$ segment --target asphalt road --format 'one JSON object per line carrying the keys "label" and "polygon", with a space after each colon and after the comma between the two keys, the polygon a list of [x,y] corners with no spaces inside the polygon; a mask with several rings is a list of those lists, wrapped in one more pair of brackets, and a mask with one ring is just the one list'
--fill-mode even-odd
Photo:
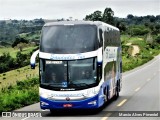
{"label": "asphalt road", "polygon": [[[50,114],[49,110],[42,113],[42,117],[41,119],[55,119],[62,120],[66,119],[67,120],[71,119],[86,120],[90,119],[95,120],[106,120],[110,119],[117,120],[121,119],[122,120],[126,119],[126,120],[130,119],[137,120],[142,119],[146,120],[147,119],[149,120],[154,119],[159,120],[160,118],[156,116],[159,115],[160,117],[160,55],[159,55],[149,62],[140,67],[137,68],[128,72],[123,73],[122,86],[122,91],[120,92],[120,96],[116,101],[112,101],[108,104],[103,107],[101,111],[97,112],[85,111],[86,110],[80,111],[59,111],[54,114]],[[37,112],[41,111],[39,105],[39,103],[38,103],[16,110],[19,111],[37,111]],[[19,120],[23,120],[40,119],[40,118],[25,117],[23,118],[11,118],[14,119]],[[149,115],[149,113],[152,117],[146,117],[146,115]],[[143,118],[139,116],[144,115]],[[1,118],[4,119],[8,119],[6,118]],[[132,116],[135,115],[134,117]],[[128,117],[131,116],[133,117]]]}

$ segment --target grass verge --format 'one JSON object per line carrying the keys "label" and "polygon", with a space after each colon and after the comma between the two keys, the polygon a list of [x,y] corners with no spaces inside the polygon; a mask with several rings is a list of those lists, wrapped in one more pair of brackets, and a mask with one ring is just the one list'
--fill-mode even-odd
{"label": "grass verge", "polygon": [[22,81],[26,79],[29,79],[34,77],[38,77],[39,75],[39,70],[38,63],[35,69],[31,69],[30,66],[30,65],[17,69],[13,70],[0,74],[0,92],[3,88],[4,89],[10,86],[11,85],[16,85],[17,81]]}
{"label": "grass verge", "polygon": [[[136,37],[130,37],[126,35],[122,35],[121,37],[122,41],[122,68],[123,72],[125,72],[135,68],[144,64],[152,59],[159,54],[160,54],[159,48],[160,50],[160,45],[158,43],[154,43],[154,45],[150,45],[145,41],[145,37],[139,36],[141,37],[134,36]],[[136,45],[140,48],[140,52],[133,57],[131,54],[133,52],[131,52],[132,50],[130,45],[126,45],[127,43],[131,43],[132,45]]]}
{"label": "grass verge", "polygon": [[32,78],[32,79],[21,81],[17,81],[17,84],[13,86],[9,86],[8,88],[4,89],[1,91],[0,92],[0,104],[1,102],[0,109],[0,115],[2,112],[11,111],[25,106],[38,102],[39,100],[39,96],[38,92],[39,80],[38,78]]}

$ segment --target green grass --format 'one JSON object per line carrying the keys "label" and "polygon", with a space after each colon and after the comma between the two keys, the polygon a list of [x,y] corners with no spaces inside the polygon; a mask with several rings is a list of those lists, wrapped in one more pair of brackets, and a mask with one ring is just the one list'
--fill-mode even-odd
{"label": "green grass", "polygon": [[22,81],[28,78],[38,77],[39,75],[39,69],[37,65],[35,69],[31,69],[30,66],[30,65],[17,69],[13,70],[0,74],[0,91],[5,88],[11,85],[15,85],[17,81]]}
{"label": "green grass", "polygon": [[30,79],[22,81],[16,82],[16,85],[9,86],[8,88],[3,89],[3,91],[0,91],[0,104],[1,102],[0,109],[0,115],[1,113],[2,112],[7,111],[11,111],[25,106],[28,105],[35,103],[39,101],[39,97],[38,90],[39,82],[38,78],[34,78]]}
{"label": "green grass", "polygon": [[30,32],[31,33],[25,33],[19,34],[20,37],[30,41],[33,40],[39,40],[40,38],[41,31],[35,31],[34,33]]}
{"label": "green grass", "polygon": [[[19,50],[20,49],[16,49],[11,47],[2,47],[4,48],[0,48],[0,56],[4,53],[8,53],[6,52],[10,53],[11,57],[16,58],[16,55]],[[36,48],[37,47],[29,46],[31,47],[27,47],[23,49],[22,53],[28,53],[32,51],[32,50]]]}
{"label": "green grass", "polygon": [[[141,65],[142,65],[147,62],[154,58],[154,56],[158,55],[159,54],[160,54],[159,48],[160,50],[160,45],[157,44],[159,43],[154,43],[154,48],[153,48],[149,45],[147,44],[145,40],[147,38],[144,36],[139,36],[141,37],[137,36],[131,37],[127,35],[123,35],[121,36],[122,44],[122,57],[123,67],[122,65],[123,72],[133,69]],[[131,56],[131,45],[135,45],[139,46],[140,50],[140,54],[139,52],[135,57]],[[125,44],[130,43],[132,44],[129,46]]]}

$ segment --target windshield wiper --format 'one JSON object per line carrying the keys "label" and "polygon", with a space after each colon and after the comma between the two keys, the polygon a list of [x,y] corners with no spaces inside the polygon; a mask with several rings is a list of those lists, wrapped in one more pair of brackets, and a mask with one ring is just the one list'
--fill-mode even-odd
{"label": "windshield wiper", "polygon": [[52,87],[57,87],[57,84],[51,83],[43,83],[41,84],[47,86]]}
{"label": "windshield wiper", "polygon": [[80,83],[80,86],[87,86],[87,87],[91,85],[84,83]]}
{"label": "windshield wiper", "polygon": [[[85,83],[81,83],[73,84],[75,83],[70,83],[71,86],[74,87],[85,87],[86,86],[88,87],[91,86]],[[74,86],[72,86],[72,85],[73,85]]]}

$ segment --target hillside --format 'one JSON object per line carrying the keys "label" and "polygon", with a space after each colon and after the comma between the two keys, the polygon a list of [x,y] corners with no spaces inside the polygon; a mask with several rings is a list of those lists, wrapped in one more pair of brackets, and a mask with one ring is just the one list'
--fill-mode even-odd
{"label": "hillside", "polygon": [[[10,54],[12,58],[16,58],[17,52],[21,51],[17,48],[13,48],[10,46],[7,47],[1,47],[0,50],[0,56],[2,56],[4,52],[5,53],[9,53]],[[36,47],[37,46],[27,46],[29,47],[25,47],[21,53],[23,54],[27,54],[33,51]]]}
{"label": "hillside", "polygon": [[[11,43],[13,43],[14,40],[15,42],[16,37],[20,36],[19,35],[19,34],[26,33],[34,33],[35,31],[39,31],[41,30],[43,25],[44,25],[44,20],[42,19],[35,19],[33,20],[8,20],[10,21],[6,20],[8,21],[2,20],[0,20],[0,41]],[[38,37],[37,39],[39,39]]]}
{"label": "hillside", "polygon": [[12,70],[11,71],[0,74],[0,91],[4,88],[14,85],[17,85],[15,84],[19,81],[22,81],[30,78],[37,77],[38,77],[39,73],[39,70],[38,65],[34,70],[30,68],[30,65],[23,67],[18,69]]}
{"label": "hillside", "polygon": [[123,35],[121,36],[122,44],[122,54],[123,68],[123,72],[130,70],[145,63],[150,60],[155,56],[159,54],[160,54],[160,50],[159,52],[160,47],[159,43],[155,42],[154,42],[151,44],[147,42],[147,37],[145,36],[135,36],[131,37],[128,35]]}

